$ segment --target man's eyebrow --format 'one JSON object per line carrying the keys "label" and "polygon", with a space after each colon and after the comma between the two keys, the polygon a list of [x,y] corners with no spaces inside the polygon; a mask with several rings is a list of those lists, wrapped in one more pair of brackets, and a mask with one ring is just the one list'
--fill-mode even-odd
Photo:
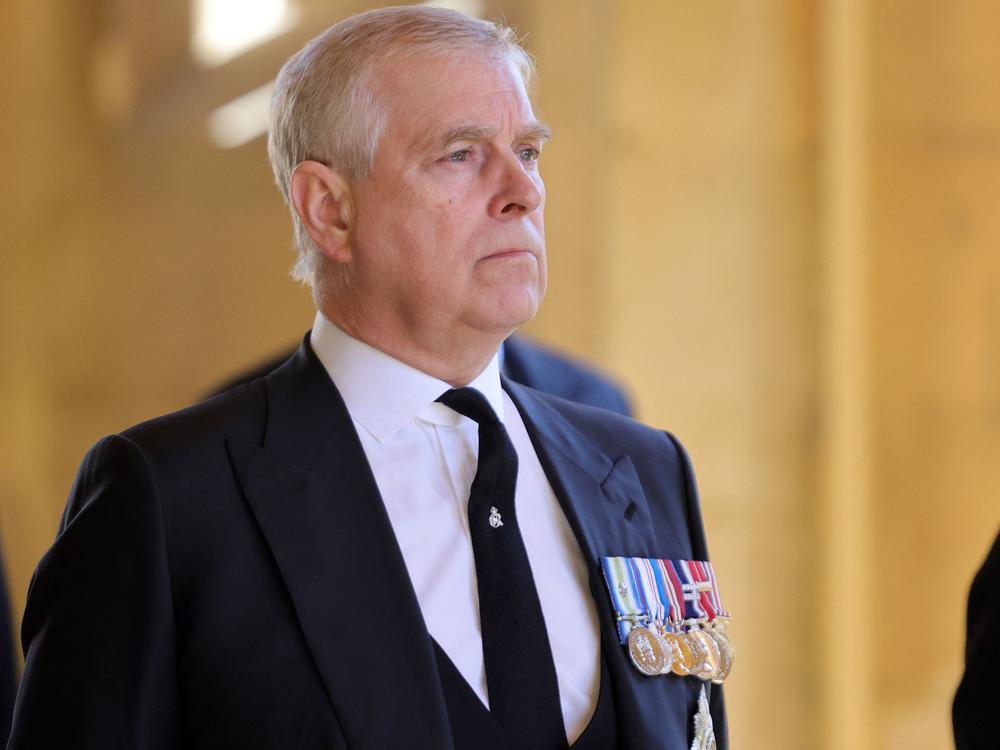
{"label": "man's eyebrow", "polygon": [[461,126],[447,131],[442,139],[442,144],[446,146],[459,141],[470,141],[487,140],[495,136],[497,132],[496,128],[491,128],[480,126]]}
{"label": "man's eyebrow", "polygon": [[546,141],[551,140],[552,136],[552,132],[550,128],[541,122],[536,121],[520,133],[520,139]]}
{"label": "man's eyebrow", "polygon": [[[474,141],[487,140],[495,137],[498,131],[494,128],[479,126],[461,126],[449,130],[442,139],[441,143],[446,147],[453,143],[461,141]],[[543,123],[535,121],[519,132],[516,140],[535,140],[546,141],[551,138],[551,130]]]}

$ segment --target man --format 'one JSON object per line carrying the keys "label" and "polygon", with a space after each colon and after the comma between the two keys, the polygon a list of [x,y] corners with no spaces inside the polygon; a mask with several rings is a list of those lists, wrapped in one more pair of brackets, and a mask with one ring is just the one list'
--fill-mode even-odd
{"label": "man", "polygon": [[953,707],[953,722],[956,750],[986,750],[997,746],[997,733],[992,721],[996,708],[996,690],[993,684],[1000,664],[1000,536],[998,536],[982,566],[973,581],[968,601],[967,636],[964,674],[955,696]]}
{"label": "man", "polygon": [[536,164],[549,131],[535,119],[526,91],[531,62],[507,30],[445,10],[413,6],[364,13],[330,28],[286,64],[276,82],[269,147],[279,186],[291,207],[300,257],[295,272],[311,284],[318,309],[315,325],[294,358],[264,379],[100,441],[85,459],[66,509],[60,535],[37,569],[24,619],[26,662],[9,748],[512,748],[674,748],[726,746],[720,690],[694,678],[642,675],[629,663],[601,570],[601,558],[707,560],[693,479],[683,451],[672,437],[605,411],[550,397],[500,379],[496,353],[501,341],[536,312],[546,285],[542,181]]}

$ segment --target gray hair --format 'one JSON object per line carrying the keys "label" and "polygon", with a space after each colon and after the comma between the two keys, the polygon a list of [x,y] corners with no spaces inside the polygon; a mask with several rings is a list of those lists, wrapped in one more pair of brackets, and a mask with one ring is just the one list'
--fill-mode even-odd
{"label": "gray hair", "polygon": [[371,85],[377,66],[387,58],[417,53],[429,56],[456,56],[473,50],[511,61],[527,87],[535,73],[531,56],[520,46],[513,29],[451,10],[418,5],[381,8],[352,16],[328,28],[287,61],[277,76],[272,95],[268,141],[268,153],[277,184],[291,212],[294,226],[294,245],[299,254],[291,276],[315,288],[318,268],[322,257],[295,211],[290,196],[291,175],[298,164],[306,160],[319,160],[350,179],[364,179],[373,167],[375,152],[388,120],[387,106],[377,100]]}

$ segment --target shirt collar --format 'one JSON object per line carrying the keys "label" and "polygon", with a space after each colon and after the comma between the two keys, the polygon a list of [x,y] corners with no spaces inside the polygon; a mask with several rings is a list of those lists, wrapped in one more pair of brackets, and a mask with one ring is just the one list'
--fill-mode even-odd
{"label": "shirt collar", "polygon": [[[400,361],[342,331],[318,311],[310,337],[310,345],[338,389],[351,416],[380,442],[386,441],[416,417],[438,424],[455,425],[461,419],[460,415],[436,401],[440,395],[451,388],[449,384]],[[488,365],[468,386],[481,391],[502,422],[504,418],[504,402],[499,376],[498,355],[494,355]]]}

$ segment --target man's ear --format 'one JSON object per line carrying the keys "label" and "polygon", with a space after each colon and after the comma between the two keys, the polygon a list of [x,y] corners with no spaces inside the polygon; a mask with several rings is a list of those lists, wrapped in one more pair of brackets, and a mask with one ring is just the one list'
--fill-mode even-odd
{"label": "man's ear", "polygon": [[296,166],[291,178],[290,194],[294,208],[309,235],[324,256],[337,263],[346,263],[351,261],[351,248],[349,239],[352,211],[350,190],[347,181],[336,171],[317,161],[304,161]]}

